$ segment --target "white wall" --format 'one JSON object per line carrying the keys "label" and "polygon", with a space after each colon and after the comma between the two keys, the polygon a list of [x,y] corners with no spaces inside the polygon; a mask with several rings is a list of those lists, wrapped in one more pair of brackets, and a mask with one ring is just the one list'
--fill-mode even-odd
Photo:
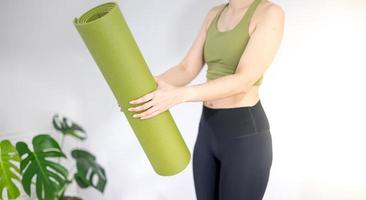
{"label": "white wall", "polygon": [[[275,0],[286,11],[286,28],[281,48],[274,62],[266,73],[260,92],[261,100],[270,121],[273,140],[274,159],[269,183],[265,198],[269,200],[339,200],[357,200],[366,199],[365,122],[365,69],[366,63],[364,55],[366,43],[366,2],[362,0],[323,0],[293,1]],[[82,145],[97,155],[97,159],[106,168],[108,183],[105,194],[101,195],[92,189],[82,190],[72,187],[69,192],[73,194],[77,193],[86,199],[157,200],[180,200],[195,199],[191,163],[183,173],[172,177],[161,177],[155,174],[124,116],[120,111],[112,94],[72,23],[73,18],[90,8],[105,1],[90,0],[40,1],[1,0],[0,8],[0,139],[24,140],[29,141],[35,133],[54,132],[50,122],[52,115],[57,112],[68,116],[82,125],[90,135],[86,143],[82,144],[70,138],[66,139],[67,149]],[[190,46],[209,8],[224,1],[196,1],[192,0],[176,1],[127,1],[118,1],[123,13],[153,74],[159,74],[180,61]],[[189,147],[192,151],[197,132],[202,103],[191,103],[176,105],[170,110]],[[204,82],[205,68],[192,84]]]}

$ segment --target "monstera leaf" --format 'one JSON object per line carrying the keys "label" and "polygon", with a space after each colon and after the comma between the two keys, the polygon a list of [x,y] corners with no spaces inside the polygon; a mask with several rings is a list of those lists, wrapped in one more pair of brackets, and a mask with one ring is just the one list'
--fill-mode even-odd
{"label": "monstera leaf", "polygon": [[[103,168],[96,161],[96,160],[95,156],[88,152],[80,149],[76,149],[71,152],[72,157],[76,160],[77,171],[74,176],[76,181],[81,188],[86,188],[90,186],[91,186],[100,191],[101,192],[103,192],[107,181],[105,172]],[[96,175],[97,179],[95,177]]]}
{"label": "monstera leaf", "polygon": [[45,200],[54,199],[63,188],[68,182],[67,178],[68,172],[66,168],[59,164],[50,160],[50,158],[58,158],[62,157],[66,158],[65,154],[61,150],[58,143],[50,136],[45,134],[41,134],[34,137],[32,141],[34,151],[32,151],[28,148],[27,144],[23,142],[19,142],[16,144],[16,148],[21,158],[20,165],[20,170],[23,176],[22,183],[24,190],[30,197],[31,193],[31,187],[32,179],[35,178],[35,182],[36,194],[39,200]]}
{"label": "monstera leaf", "polygon": [[87,139],[86,138],[86,134],[82,127],[65,117],[61,117],[57,114],[55,114],[52,121],[54,128],[59,131],[64,135],[70,135],[80,139],[81,140]]}
{"label": "monstera leaf", "polygon": [[18,164],[20,159],[16,150],[9,140],[4,140],[0,142],[0,200],[1,199],[5,199],[5,198],[1,196],[3,193],[3,191],[6,187],[7,193],[8,200],[9,199],[16,199],[20,194],[20,192],[14,182],[16,180],[20,182]]}

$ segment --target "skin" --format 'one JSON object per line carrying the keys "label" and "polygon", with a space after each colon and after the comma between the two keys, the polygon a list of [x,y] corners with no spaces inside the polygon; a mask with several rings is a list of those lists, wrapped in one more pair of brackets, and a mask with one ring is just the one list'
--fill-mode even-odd
{"label": "skin", "polygon": [[[205,106],[213,108],[226,108],[252,106],[259,100],[259,86],[253,85],[265,72],[272,62],[280,46],[283,34],[285,17],[283,9],[272,2],[266,0],[262,0],[252,17],[249,27],[249,32],[250,38],[246,48],[241,57],[238,65],[234,74],[223,76],[213,80],[207,80],[203,83],[194,85],[188,85],[201,71],[204,66],[203,49],[208,28],[214,17],[217,13],[224,5],[224,3],[213,7],[208,11],[200,30],[188,52],[180,63],[172,67],[163,73],[154,77],[158,85],[157,89],[139,98],[130,101],[131,106],[128,110],[134,113],[133,117],[143,119],[149,119],[169,109],[173,106],[185,102],[193,102],[202,101]],[[218,28],[220,32],[231,30],[240,20],[253,0],[230,0],[229,5],[223,12],[218,22]]]}

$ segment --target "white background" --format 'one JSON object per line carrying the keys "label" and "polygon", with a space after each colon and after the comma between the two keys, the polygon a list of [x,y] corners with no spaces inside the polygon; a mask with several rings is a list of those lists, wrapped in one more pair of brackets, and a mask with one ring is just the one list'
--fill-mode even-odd
{"label": "white background", "polygon": [[[365,61],[366,33],[366,0],[319,0],[295,1],[275,0],[286,12],[286,27],[282,44],[275,60],[266,73],[260,91],[262,104],[270,121],[274,156],[270,180],[264,199],[271,200],[366,200],[366,128]],[[83,126],[90,136],[85,143],[76,142],[73,138],[66,138],[66,152],[77,146],[82,146],[97,155],[97,160],[106,168],[108,183],[104,196],[92,189],[83,190],[73,186],[69,188],[69,193],[78,195],[86,199],[153,200],[195,200],[191,162],[183,173],[170,177],[162,177],[155,174],[126,119],[120,111],[110,90],[72,23],[73,19],[92,7],[107,1],[76,0],[58,1],[37,0],[31,1],[1,0],[0,8],[0,139],[23,140],[29,141],[37,133],[54,133],[50,119],[55,112],[66,115]],[[179,1],[138,0],[125,0],[118,3],[153,74],[160,74],[181,60],[192,43],[206,14],[211,7],[225,1],[206,1],[183,0]],[[202,102],[190,102],[175,106],[170,110],[191,152],[196,138]],[[191,84],[203,83],[207,66]]]}

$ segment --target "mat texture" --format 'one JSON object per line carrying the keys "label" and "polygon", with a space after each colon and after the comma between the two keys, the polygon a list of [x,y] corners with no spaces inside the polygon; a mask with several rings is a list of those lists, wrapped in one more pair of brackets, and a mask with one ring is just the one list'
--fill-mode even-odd
{"label": "mat texture", "polygon": [[169,110],[162,113],[152,118],[146,119],[132,118],[133,113],[126,109],[132,106],[128,101],[135,99],[155,90],[157,88],[157,84],[145,61],[118,5],[116,2],[109,2],[97,6],[84,13],[78,18],[74,18],[73,23],[108,84],[112,92],[133,130],[137,138],[152,166],[156,173],[163,176],[175,175],[185,169],[191,159],[191,155],[177,126]]}

